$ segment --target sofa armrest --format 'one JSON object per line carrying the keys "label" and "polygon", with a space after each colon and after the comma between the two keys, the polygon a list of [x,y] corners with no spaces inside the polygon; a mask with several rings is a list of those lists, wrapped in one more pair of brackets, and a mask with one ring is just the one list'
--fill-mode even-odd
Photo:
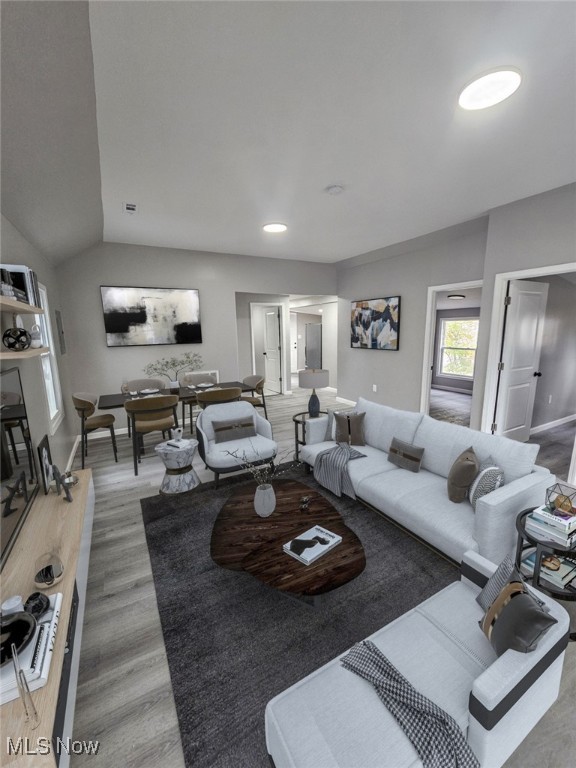
{"label": "sofa armrest", "polygon": [[528,653],[509,650],[496,659],[473,683],[470,699],[470,712],[486,729],[491,730],[514,704],[546,671],[564,652],[568,643],[570,627],[570,619],[566,610],[554,600],[537,591],[537,597],[544,602],[549,612],[557,621],[540,640],[535,650]]}
{"label": "sofa armrest", "polygon": [[305,443],[308,445],[320,443],[325,441],[325,436],[328,423],[328,415],[324,414],[315,418],[310,418],[305,421]]}
{"label": "sofa armrest", "polygon": [[496,564],[500,563],[505,556],[514,552],[517,535],[515,525],[516,516],[524,509],[537,506],[544,501],[546,488],[552,484],[553,476],[547,471],[540,468],[531,474],[513,481],[480,498],[476,505],[474,525],[474,537],[478,545],[479,553]]}

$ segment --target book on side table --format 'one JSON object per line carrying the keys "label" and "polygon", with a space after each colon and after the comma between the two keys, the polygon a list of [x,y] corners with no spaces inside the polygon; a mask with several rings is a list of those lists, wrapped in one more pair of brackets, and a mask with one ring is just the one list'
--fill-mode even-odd
{"label": "book on side table", "polygon": [[[570,556],[559,554],[543,558],[540,571],[540,578],[559,588],[566,588],[576,577],[576,552],[574,556]],[[535,568],[535,563],[536,551],[534,550],[522,558],[521,569],[527,576],[532,576]]]}
{"label": "book on side table", "polygon": [[310,564],[332,549],[342,541],[342,537],[318,525],[316,525],[283,545],[283,550],[288,554],[304,564]]}

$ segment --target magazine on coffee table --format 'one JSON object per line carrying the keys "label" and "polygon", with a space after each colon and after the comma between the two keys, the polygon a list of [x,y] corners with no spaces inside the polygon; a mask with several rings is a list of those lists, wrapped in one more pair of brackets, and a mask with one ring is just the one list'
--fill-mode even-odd
{"label": "magazine on coffee table", "polygon": [[342,537],[321,526],[317,525],[301,534],[283,545],[283,551],[290,555],[307,566],[332,549],[342,541]]}

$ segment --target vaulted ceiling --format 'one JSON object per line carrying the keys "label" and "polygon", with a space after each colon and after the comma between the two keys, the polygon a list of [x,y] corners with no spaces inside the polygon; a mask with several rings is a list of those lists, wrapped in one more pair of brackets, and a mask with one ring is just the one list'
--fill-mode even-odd
{"label": "vaulted ceiling", "polygon": [[[576,180],[576,5],[571,2],[290,2],[169,2],[3,2],[2,89],[2,212],[55,262],[101,240],[332,263],[482,216],[490,209]],[[465,112],[456,105],[460,88],[475,76],[499,65],[513,65],[524,74],[522,86],[509,100],[482,112]],[[262,224],[280,220],[289,227],[282,236],[263,233]],[[124,213],[124,203],[136,203],[136,214]],[[325,192],[330,185],[343,187],[339,195]]]}

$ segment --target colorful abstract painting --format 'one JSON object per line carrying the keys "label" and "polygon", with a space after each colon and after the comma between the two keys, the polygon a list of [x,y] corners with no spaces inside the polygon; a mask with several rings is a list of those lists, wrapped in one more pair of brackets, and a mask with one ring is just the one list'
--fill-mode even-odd
{"label": "colorful abstract painting", "polygon": [[202,342],[199,299],[199,291],[194,289],[174,289],[101,286],[101,292],[107,345],[111,347],[124,346],[167,344],[190,344]]}
{"label": "colorful abstract painting", "polygon": [[351,302],[351,347],[355,348],[398,351],[399,347],[400,309],[400,296],[356,301]]}

